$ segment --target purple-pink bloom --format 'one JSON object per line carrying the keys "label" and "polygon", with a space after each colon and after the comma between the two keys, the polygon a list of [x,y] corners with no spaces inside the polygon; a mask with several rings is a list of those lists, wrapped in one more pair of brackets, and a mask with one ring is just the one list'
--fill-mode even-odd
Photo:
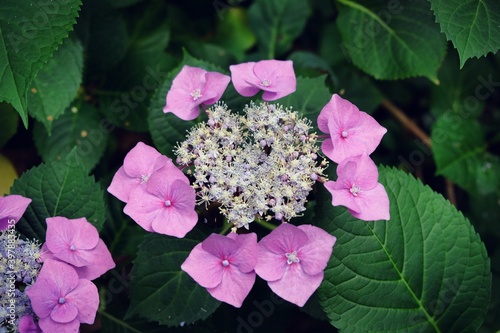
{"label": "purple-pink bloom", "polygon": [[181,238],[194,228],[198,220],[198,216],[195,210],[196,198],[195,190],[190,186],[188,179],[174,164],[170,163],[152,175],[144,188],[139,188],[131,193],[128,203],[124,208],[124,212],[132,218],[137,223],[147,231],[160,233]]}
{"label": "purple-pink bloom", "polygon": [[19,322],[18,329],[20,333],[42,333],[38,325],[34,322],[34,318],[30,315],[24,315],[24,316],[20,318]]}
{"label": "purple-pink bloom", "polygon": [[334,94],[331,99],[325,106],[320,113],[317,120],[318,127],[321,131],[330,135],[328,139],[324,140],[321,148],[324,154],[334,162],[339,163],[344,159],[353,156],[359,155],[365,153],[370,154],[376,149],[387,130],[383,127],[372,117],[366,113],[359,110],[355,105],[336,94]]}
{"label": "purple-pink bloom", "polygon": [[26,210],[28,205],[33,201],[20,195],[9,195],[4,197],[0,197],[0,231],[8,229],[9,225],[15,225],[20,219]]}
{"label": "purple-pink bloom", "polygon": [[293,67],[293,62],[290,60],[285,61],[273,60],[263,60],[259,62],[249,62],[230,66],[231,78],[234,86],[238,93],[245,97],[249,97],[257,94],[260,89],[264,91],[262,98],[266,101],[273,101],[293,93],[296,89],[296,79]]}
{"label": "purple-pink bloom", "polygon": [[97,288],[89,279],[80,279],[73,267],[63,262],[47,259],[44,263],[37,279],[33,285],[26,289],[26,293],[30,299],[33,310],[39,318],[38,324],[43,332],[78,332],[80,323],[92,324],[94,322],[99,303],[99,297]]}
{"label": "purple-pink bloom", "polygon": [[166,97],[166,105],[163,109],[164,113],[172,112],[178,117],[183,120],[192,120],[198,117],[200,111],[199,107],[201,104],[210,105],[218,101],[221,97],[230,81],[230,77],[226,75],[216,72],[208,72],[204,69],[185,65],[174,79],[170,89]]}
{"label": "purple-pink bloom", "polygon": [[311,225],[305,225],[295,226],[288,223],[283,223],[258,242],[259,253],[255,271],[261,278],[267,281],[270,288],[280,297],[290,302],[302,307],[322,282],[324,275],[324,270],[331,255],[336,238],[319,228]]}
{"label": "purple-pink bloom", "polygon": [[201,243],[195,246],[188,257],[181,266],[181,269],[187,273],[199,284],[206,289],[215,298],[239,308],[250,291],[255,281],[256,273],[253,271],[257,261],[257,238],[255,233],[243,234],[230,233],[226,236],[216,234],[212,234]]}
{"label": "purple-pink bloom", "polygon": [[41,258],[44,262],[48,259],[53,259],[65,262],[73,266],[80,277],[85,279],[92,280],[100,276],[109,270],[115,267],[111,254],[104,243],[99,237],[97,229],[84,218],[72,219],[68,219],[64,217],[52,217],[46,219],[47,226],[46,241],[42,247],[42,254]]}
{"label": "purple-pink bloom", "polygon": [[141,142],[138,142],[134,148],[132,148],[126,156],[124,160],[123,166],[120,167],[114,176],[110,185],[107,190],[113,195],[123,202],[127,202],[130,194],[135,189],[145,185],[152,174],[160,169],[168,163],[172,163],[171,159],[159,153],[156,149]]}
{"label": "purple-pink bloom", "polygon": [[378,183],[378,171],[375,164],[366,153],[365,154],[345,159],[337,166],[337,173],[338,177],[336,181],[328,181],[324,184],[326,188],[332,195],[332,205],[335,206],[341,205],[347,207],[352,215],[359,219],[368,221],[379,220],[390,220],[389,203],[389,199],[384,187],[382,184]]}

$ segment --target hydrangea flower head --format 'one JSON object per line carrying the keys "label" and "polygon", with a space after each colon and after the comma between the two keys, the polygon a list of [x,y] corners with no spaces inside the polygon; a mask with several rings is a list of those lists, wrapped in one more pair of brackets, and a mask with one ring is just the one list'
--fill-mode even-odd
{"label": "hydrangea flower head", "polygon": [[255,281],[256,276],[254,269],[257,259],[257,238],[255,233],[243,234],[230,233],[226,236],[216,234],[212,234],[201,243],[195,246],[186,260],[181,266],[181,269],[190,275],[197,283],[206,288],[209,293],[215,298],[239,308],[250,291]]}
{"label": "hydrangea flower head", "polygon": [[245,97],[249,97],[257,94],[260,90],[264,91],[262,98],[266,101],[273,101],[293,93],[296,89],[296,79],[293,67],[293,62],[290,60],[285,61],[273,60],[264,60],[257,62],[249,62],[230,66],[231,76],[233,84],[238,93]]}
{"label": "hydrangea flower head", "polygon": [[367,154],[363,154],[357,156],[345,159],[338,165],[337,172],[338,177],[336,181],[328,181],[324,184],[326,188],[332,195],[332,205],[335,206],[341,205],[347,207],[352,215],[359,219],[368,221],[377,220],[390,220],[389,203],[388,196],[383,185],[378,182],[378,171],[376,165]]}
{"label": "hydrangea flower head", "polygon": [[325,106],[320,113],[318,117],[318,127],[321,131],[331,136],[322,143],[322,150],[324,154],[334,162],[339,163],[344,159],[353,156],[359,155],[364,153],[371,154],[379,144],[383,136],[387,131],[384,127],[380,126],[376,120],[366,113],[359,110],[355,105],[335,94]]}
{"label": "hydrangea flower head", "polygon": [[198,220],[198,216],[195,210],[195,191],[189,184],[189,180],[173,163],[169,163],[150,177],[145,187],[131,193],[130,199],[124,208],[124,212],[132,218],[137,223],[147,231],[160,233],[180,238],[184,237],[196,224]]}
{"label": "hydrangea flower head", "polygon": [[9,224],[9,220],[14,220],[14,224],[18,222],[26,210],[28,206],[32,200],[24,197],[20,195],[7,195],[9,196],[0,197],[0,231],[7,229]]}
{"label": "hydrangea flower head", "polygon": [[255,269],[256,273],[263,279],[267,281],[270,288],[280,297],[290,302],[302,307],[319,286],[324,276],[324,270],[331,255],[336,238],[319,228],[311,225],[305,225],[295,226],[287,223],[283,223],[258,243],[259,251],[258,259]]}
{"label": "hydrangea flower head", "polygon": [[114,176],[110,185],[107,190],[113,195],[123,202],[127,202],[131,192],[137,188],[145,185],[152,174],[160,169],[172,160],[167,157],[160,154],[156,149],[141,142],[139,142],[125,157],[123,166],[119,168]]}
{"label": "hydrangea flower head", "polygon": [[46,242],[42,248],[43,253],[41,258],[44,262],[48,259],[55,259],[69,264],[73,266],[80,277],[92,280],[100,276],[116,266],[109,251],[103,241],[99,237],[97,229],[84,218],[72,219],[68,219],[64,217],[52,217],[46,219],[47,227]]}
{"label": "hydrangea flower head", "polygon": [[208,72],[204,69],[185,65],[174,79],[166,98],[166,105],[163,109],[164,113],[172,112],[178,117],[183,120],[192,120],[198,117],[200,111],[199,107],[201,104],[210,105],[218,101],[222,95],[230,81],[230,77],[217,72]]}
{"label": "hydrangea flower head", "polygon": [[30,299],[34,312],[39,318],[38,323],[43,332],[78,332],[80,323],[92,324],[94,322],[99,303],[99,297],[97,288],[89,279],[80,279],[74,268],[66,263],[49,259],[45,261],[36,282],[25,291]]}

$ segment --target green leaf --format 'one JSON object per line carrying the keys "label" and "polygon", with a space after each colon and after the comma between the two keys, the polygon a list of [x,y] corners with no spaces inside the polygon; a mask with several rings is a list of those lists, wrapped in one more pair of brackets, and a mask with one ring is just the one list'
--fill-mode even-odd
{"label": "green leaf", "polygon": [[83,104],[80,106],[73,106],[67,109],[63,115],[53,122],[52,127],[54,132],[50,137],[46,130],[41,123],[36,123],[33,132],[33,137],[38,151],[44,161],[59,160],[68,154],[72,149],[76,147],[78,155],[80,156],[83,164],[87,170],[91,170],[97,164],[104,153],[108,139],[110,128],[104,126],[99,112],[92,106],[88,104]]}
{"label": "green leaf", "polygon": [[280,56],[287,52],[291,47],[293,42],[302,32],[310,14],[311,10],[307,1],[279,0],[257,0],[251,6],[248,13],[250,26],[256,36],[258,45],[267,58],[272,59]]}
{"label": "green leaf", "polygon": [[82,80],[83,62],[83,48],[81,44],[78,40],[74,41],[68,37],[54,54],[54,55],[40,70],[30,86],[30,91],[28,94],[28,110],[29,114],[41,122],[45,127],[49,135],[51,135],[52,122],[62,115],[76,95]]}
{"label": "green leaf", "polygon": [[332,257],[325,271],[325,278],[319,289],[320,300],[332,324],[342,332],[475,332],[483,321],[489,304],[491,288],[490,264],[484,245],[466,218],[441,196],[405,172],[395,169],[381,168],[379,180],[386,188],[391,204],[391,221],[368,222],[354,219],[344,207],[332,207],[329,203],[330,194],[324,194],[323,218],[319,220],[319,225],[337,238]]}
{"label": "green leaf", "polygon": [[71,29],[76,19],[81,4],[79,0],[36,1],[1,0],[0,6],[0,101],[7,101],[18,111],[26,127],[27,123],[27,94],[30,84],[40,68],[48,60]]}
{"label": "green leaf", "polygon": [[437,83],[437,70],[443,59],[446,51],[446,43],[430,11],[430,4],[424,0],[417,0],[409,2],[380,2],[374,3],[367,0],[356,2],[348,0],[338,0],[341,4],[337,21],[337,25],[343,40],[342,47],[350,57],[353,63],[367,73],[378,79],[400,79],[417,76],[424,76]]}
{"label": "green leaf", "polygon": [[498,158],[486,152],[486,146],[482,127],[478,121],[474,119],[464,118],[453,112],[448,112],[436,120],[433,126],[431,135],[434,157],[437,167],[436,174],[445,176],[467,191],[484,195],[492,192],[500,188],[500,176],[497,171],[500,169],[500,162]]}
{"label": "green leaf", "polygon": [[170,326],[179,326],[183,322],[187,324],[206,318],[216,310],[221,303],[212,297],[205,289],[199,285],[186,273],[179,268],[191,251],[200,241],[199,237],[193,238],[193,232],[184,238],[179,239],[157,234],[150,234],[139,247],[139,251],[131,272],[132,280],[130,290],[131,305],[127,314],[127,318],[138,313],[142,317]]}
{"label": "green leaf", "polygon": [[70,219],[84,217],[100,231],[105,218],[105,209],[103,192],[99,184],[95,182],[94,177],[87,175],[87,171],[81,161],[76,148],[64,158],[59,161],[43,163],[39,166],[33,168],[22,174],[20,178],[16,180],[11,188],[11,194],[18,194],[32,199],[32,203],[28,207],[22,219],[15,225],[19,232],[29,238],[36,238],[43,243],[45,239],[46,217],[62,216]]}
{"label": "green leaf", "polygon": [[173,71],[169,73],[167,77],[160,86],[151,99],[149,110],[148,122],[150,131],[155,145],[160,152],[170,157],[173,157],[173,151],[178,141],[182,141],[190,128],[202,119],[207,118],[202,111],[201,116],[192,121],[184,121],[177,117],[171,113],[166,114],[162,112],[166,102],[166,96],[170,88],[173,79],[180,71],[184,65],[203,68],[208,71],[216,71],[222,73],[225,71],[209,63],[192,57],[186,52],[184,52],[184,59]]}
{"label": "green leaf", "polygon": [[500,46],[500,3],[496,0],[429,0],[437,22],[441,25],[441,30],[452,43],[459,53],[460,59],[460,68],[462,68],[467,60],[473,57],[480,57],[485,55],[490,52],[496,53]]}
{"label": "green leaf", "polygon": [[312,122],[312,125],[317,129],[317,124],[316,120],[321,110],[328,102],[332,96],[325,84],[326,74],[315,78],[307,78],[297,77],[297,87],[295,92],[279,100],[278,103],[291,108],[295,111],[299,112],[301,116],[309,118]]}
{"label": "green leaf", "polygon": [[19,120],[19,117],[16,111],[9,104],[0,102],[0,149],[8,142],[10,138],[16,134]]}

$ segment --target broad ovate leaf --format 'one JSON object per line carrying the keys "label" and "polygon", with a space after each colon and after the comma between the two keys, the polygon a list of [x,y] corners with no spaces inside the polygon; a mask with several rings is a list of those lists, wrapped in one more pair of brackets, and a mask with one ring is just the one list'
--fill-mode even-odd
{"label": "broad ovate leaf", "polygon": [[88,176],[88,171],[84,166],[81,160],[85,156],[80,156],[76,148],[58,161],[44,163],[25,172],[16,180],[11,188],[10,194],[18,194],[33,200],[16,226],[19,232],[28,238],[35,238],[44,243],[46,230],[46,217],[62,216],[71,219],[84,217],[100,231],[105,219],[105,209],[103,191],[92,175]]}
{"label": "broad ovate leaf", "polygon": [[360,1],[340,0],[339,15],[336,22],[343,41],[341,47],[356,66],[377,79],[400,79],[417,76],[424,76],[437,83],[437,71],[444,57],[446,50],[446,45],[444,37],[439,30],[439,26],[434,22],[429,3],[424,0],[417,0],[409,2],[375,2],[366,0]]}
{"label": "broad ovate leaf", "polygon": [[473,57],[480,57],[485,55],[490,52],[495,53],[500,47],[500,2],[496,0],[429,0],[433,11],[436,17],[436,21],[440,24],[441,30],[452,43],[459,53],[460,59],[460,67],[462,68],[467,60]]}
{"label": "broad ovate leaf", "polygon": [[41,67],[52,55],[62,41],[68,34],[76,20],[81,4],[81,0],[33,1],[4,0],[0,1],[0,101],[5,101],[11,104],[18,111],[26,127],[28,117],[27,108],[27,93],[32,81]]}
{"label": "broad ovate leaf", "polygon": [[483,321],[488,307],[491,289],[490,263],[484,245],[468,220],[441,196],[405,172],[395,169],[381,168],[379,180],[386,188],[391,204],[389,221],[368,222],[355,219],[343,207],[331,207],[325,194],[319,212],[319,226],[338,238],[332,256],[325,271],[325,278],[319,289],[320,301],[332,324],[342,332],[475,332]]}

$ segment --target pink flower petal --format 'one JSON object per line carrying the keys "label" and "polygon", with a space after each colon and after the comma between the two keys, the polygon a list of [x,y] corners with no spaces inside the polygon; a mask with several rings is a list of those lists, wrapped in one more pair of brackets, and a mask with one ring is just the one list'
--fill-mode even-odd
{"label": "pink flower petal", "polygon": [[210,253],[221,260],[228,259],[229,256],[233,256],[237,251],[240,244],[233,236],[230,237],[216,234],[212,234],[204,240],[201,244],[203,250]]}
{"label": "pink flower petal", "polygon": [[131,149],[124,159],[124,164],[123,164],[126,174],[132,178],[135,178],[139,180],[144,176],[148,177],[164,165],[169,161],[172,161],[169,158],[165,157],[162,158],[161,163],[157,164],[156,162],[158,158],[162,156],[156,149],[143,143],[144,142],[138,142],[135,147]]}
{"label": "pink flower petal", "polygon": [[322,272],[315,275],[309,275],[305,273],[300,265],[296,264],[290,265],[281,279],[275,281],[267,282],[272,291],[282,298],[301,307],[304,306],[307,301],[314,292],[320,285],[325,274]]}
{"label": "pink flower petal", "polygon": [[181,269],[188,274],[200,285],[205,288],[213,288],[219,285],[222,280],[223,271],[222,260],[213,254],[208,252],[202,248],[202,243],[195,246],[187,258],[181,266]]}
{"label": "pink flower petal", "polygon": [[[75,305],[70,302],[67,302],[65,297],[64,299],[65,304],[56,304],[56,305],[53,309],[50,315],[50,318],[54,321],[60,323],[67,323],[72,321],[76,318],[78,314],[78,310]],[[59,298],[62,299],[64,298]]]}
{"label": "pink flower petal", "polygon": [[363,153],[362,155],[354,156],[344,160],[338,165],[337,172],[338,177],[337,182],[341,181],[348,186],[347,189],[350,189],[353,184],[365,191],[369,190],[376,186],[378,179],[378,170],[375,164],[367,154]]}
{"label": "pink flower petal", "polygon": [[47,224],[47,228],[46,241],[47,247],[52,253],[57,258],[78,267],[85,266],[90,264],[91,257],[87,251],[97,246],[99,239],[99,235],[97,229],[84,218],[74,219],[69,219],[62,217],[46,218]]}
{"label": "pink flower petal", "polygon": [[34,318],[30,315],[24,315],[24,316],[20,318],[18,329],[20,333],[42,333],[42,332],[38,326],[34,321]]}
{"label": "pink flower petal", "polygon": [[128,202],[130,193],[138,186],[140,186],[141,181],[137,178],[133,178],[127,175],[123,166],[121,166],[117,171],[113,177],[112,181],[110,185],[107,189],[107,191],[117,198],[123,202]]}
{"label": "pink flower petal", "polygon": [[248,295],[254,284],[256,276],[255,272],[243,273],[236,266],[229,265],[223,269],[222,281],[219,285],[213,288],[207,288],[207,290],[214,298],[234,306],[235,307],[240,308],[244,300]]}
{"label": "pink flower petal", "polygon": [[67,301],[74,305],[78,310],[78,315],[77,319],[82,323],[91,324],[94,322],[95,318],[99,305],[99,295],[97,287],[90,280],[84,279],[79,279],[78,284],[75,289],[66,295]]}
{"label": "pink flower petal", "polygon": [[206,84],[204,90],[201,92],[206,96],[203,100],[203,104],[210,105],[216,103],[222,96],[228,85],[231,80],[229,76],[220,73],[214,72],[207,72],[205,76],[206,78]]}
{"label": "pink flower petal", "polygon": [[255,65],[255,62],[248,62],[244,63],[230,66],[231,78],[233,84],[237,92],[241,95],[247,97],[253,96],[259,92],[260,88],[258,85],[259,82],[257,77],[255,75],[253,69]]}
{"label": "pink flower petal", "polygon": [[20,195],[9,195],[4,197],[0,197],[0,231],[8,229],[10,219],[13,220],[15,225],[19,221],[26,210],[28,206],[32,200],[24,197]]}
{"label": "pink flower petal", "polygon": [[253,271],[257,262],[258,257],[258,253],[257,236],[255,233],[243,234],[230,233],[227,237],[236,241],[238,245],[232,256],[233,259],[232,262],[241,272],[246,273]]}
{"label": "pink flower petal", "polygon": [[390,205],[388,196],[383,185],[377,184],[374,188],[368,191],[363,191],[358,194],[358,203],[359,207],[360,207],[358,211],[350,211],[353,216],[359,219],[367,221],[384,220],[390,220]]}
{"label": "pink flower petal", "polygon": [[78,333],[80,326],[80,322],[76,319],[68,323],[59,323],[54,321],[49,317],[39,319],[38,323],[43,333],[44,332],[48,332],[69,333]]}
{"label": "pink flower petal", "polygon": [[305,273],[309,275],[315,275],[323,272],[330,258],[336,238],[320,228],[310,225],[301,225],[297,227],[304,231],[307,235],[309,239],[309,242],[300,248],[297,255],[300,260],[300,264]]}
{"label": "pink flower petal", "polygon": [[153,195],[147,192],[143,188],[138,188],[131,193],[128,201],[123,210],[125,214],[129,216],[139,225],[147,231],[152,232],[152,223],[154,219],[158,216],[165,203],[164,199]]}
{"label": "pink flower petal", "polygon": [[87,266],[75,267],[76,272],[77,272],[79,277],[84,279],[93,280],[99,277],[116,266],[112,258],[111,254],[102,239],[100,239],[96,247],[90,251],[91,256],[92,256],[90,260],[91,264]]}
{"label": "pink flower petal", "polygon": [[287,260],[285,253],[275,253],[270,251],[264,247],[259,244],[258,251],[258,260],[255,267],[255,272],[263,279],[267,281],[273,281],[278,280],[282,278],[286,270],[288,265]]}

